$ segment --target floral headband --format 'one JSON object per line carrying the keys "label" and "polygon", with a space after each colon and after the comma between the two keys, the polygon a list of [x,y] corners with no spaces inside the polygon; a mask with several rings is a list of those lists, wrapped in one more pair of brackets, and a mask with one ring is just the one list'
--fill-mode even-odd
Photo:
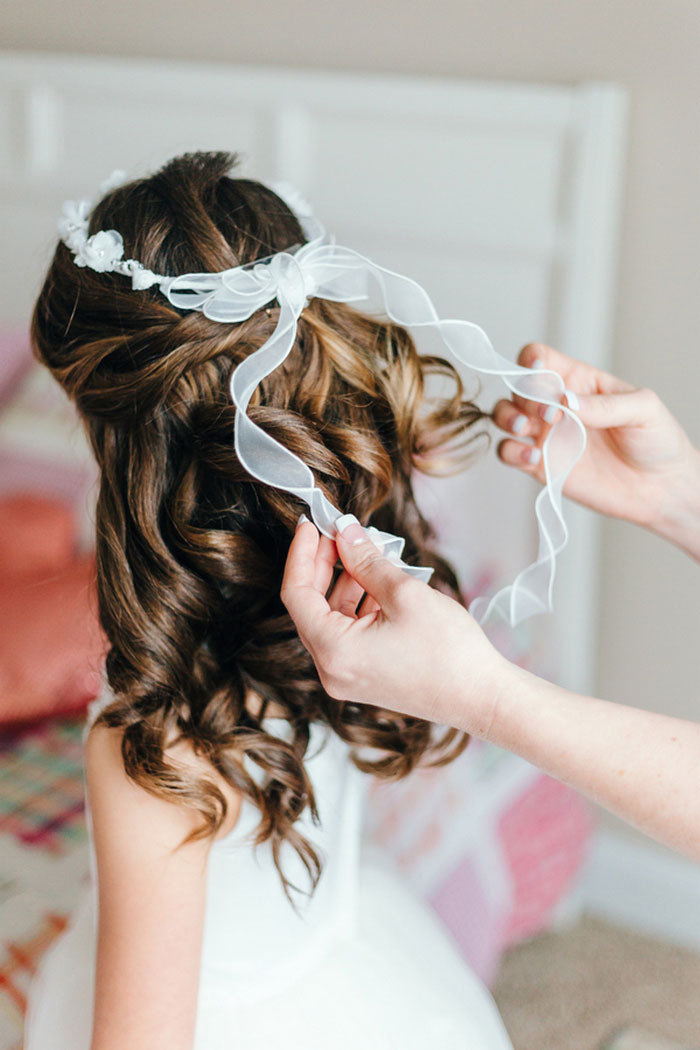
{"label": "floral headband", "polygon": [[[278,325],[265,343],[236,367],[229,383],[235,408],[234,446],[241,465],[260,482],[291,493],[306,503],[317,528],[332,539],[336,534],[336,522],[344,515],[321,492],[308,465],[255,424],[247,414],[250,398],[261,381],[285,361],[296,340],[298,319],[309,300],[315,297],[356,304],[369,303],[378,294],[383,313],[395,323],[411,330],[415,337],[426,331],[437,335],[451,358],[481,374],[499,375],[512,393],[559,409],[562,414],[547,435],[542,449],[545,483],[535,502],[539,542],[537,559],[491,598],[477,597],[469,609],[480,623],[497,611],[511,626],[534,614],[551,611],[556,559],[569,539],[562,509],[562,493],[565,480],[586,446],[585,428],[571,408],[560,402],[566,386],[558,373],[545,369],[533,370],[511,362],[496,352],[483,330],[468,320],[440,320],[427,293],[416,281],[377,265],[354,250],[335,244],[312,214],[309,205],[288,184],[272,184],[272,188],[297,215],[307,240],[302,246],[277,253],[255,262],[216,273],[193,273],[176,276],[158,275],[136,260],[124,258],[124,240],[116,230],[102,230],[88,237],[91,201],[66,202],[58,228],[63,241],[72,252],[76,265],[129,277],[136,292],[156,285],[178,310],[199,310],[207,317],[221,323],[240,323],[275,299],[279,305]],[[427,582],[432,569],[407,565],[401,558],[405,539],[370,527],[367,531],[371,539],[406,572]],[[125,181],[123,172],[115,172],[101,187],[103,194]]]}

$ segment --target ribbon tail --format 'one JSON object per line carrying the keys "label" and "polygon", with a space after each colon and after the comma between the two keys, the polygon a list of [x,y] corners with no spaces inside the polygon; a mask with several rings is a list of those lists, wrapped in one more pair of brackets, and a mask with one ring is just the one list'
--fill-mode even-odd
{"label": "ribbon tail", "polygon": [[321,252],[317,253],[320,267],[325,273],[331,298],[343,298],[342,266],[350,273],[349,290],[357,292],[356,270],[361,267],[374,277],[380,289],[386,315],[390,320],[407,328],[435,331],[453,359],[480,373],[500,376],[514,394],[559,408],[563,416],[551,429],[543,445],[544,486],[535,503],[538,537],[538,552],[535,561],[520,572],[513,582],[499,591],[491,598],[478,597],[469,608],[480,623],[497,612],[512,626],[535,614],[551,611],[557,558],[568,542],[568,532],[563,513],[563,488],[567,477],[586,449],[586,433],[583,424],[569,407],[560,402],[565,386],[561,377],[550,369],[534,371],[509,361],[496,352],[486,334],[478,325],[462,320],[441,320],[424,288],[412,279],[384,268],[352,250],[335,246],[335,257],[324,260]]}
{"label": "ribbon tail", "polygon": [[237,366],[231,377],[230,392],[236,411],[234,430],[234,447],[240,463],[251,476],[263,483],[295,495],[307,503],[318,528],[332,538],[335,534],[334,523],[342,513],[331,504],[316,485],[312,471],[300,458],[257,425],[247,413],[252,395],[262,380],[280,366],[290,353],[296,339],[298,315],[284,295],[279,294],[280,312],[275,332],[266,343]]}

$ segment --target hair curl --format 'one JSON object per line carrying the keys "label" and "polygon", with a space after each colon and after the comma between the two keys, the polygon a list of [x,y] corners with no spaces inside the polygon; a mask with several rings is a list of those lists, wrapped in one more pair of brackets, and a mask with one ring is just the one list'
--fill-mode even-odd
{"label": "hair curl", "polygon": [[[286,554],[302,505],[295,497],[260,484],[242,469],[232,447],[234,412],[227,393],[231,370],[274,331],[277,303],[234,326],[175,309],[156,288],[134,293],[125,277],[77,268],[66,245],[59,243],[35,308],[32,327],[34,350],[77,404],[102,474],[95,518],[99,613],[109,644],[106,675],[116,697],[97,721],[123,730],[122,753],[127,775],[157,796],[179,799],[203,815],[198,835],[214,834],[226,817],[226,799],[210,779],[175,770],[165,747],[174,732],[260,811],[257,842],[268,841],[287,893],[290,888],[279,863],[284,841],[296,848],[315,887],[321,868],[318,856],[294,825],[306,807],[316,817],[313,788],[304,765],[311,722],[324,721],[350,746],[357,767],[382,778],[403,778],[422,760],[442,765],[462,751],[468,738],[454,730],[438,733],[421,719],[329,699],[279,597]],[[437,357],[421,357],[403,328],[366,316],[345,304],[313,299],[300,316],[297,340],[286,362],[261,383],[250,405],[251,418],[306,461],[329,500],[366,523],[406,536],[406,560],[434,566],[434,582],[457,595],[455,573],[427,547],[430,530],[415,504],[409,476],[414,465],[427,472],[443,468],[446,447],[453,467],[471,453],[472,427],[481,417],[451,365]],[[297,218],[274,192],[258,182],[228,176],[237,158],[225,153],[196,153],[177,157],[155,174],[109,192],[90,216],[90,233],[114,227],[124,236],[125,253],[160,273],[215,271],[249,262],[305,241]],[[271,734],[262,723],[270,702],[284,712],[292,730],[288,743]],[[430,401],[425,395],[426,378],[435,373],[450,381],[451,393]],[[243,765],[246,756],[264,773],[259,784]],[[251,692],[263,700],[259,713],[249,709]]]}

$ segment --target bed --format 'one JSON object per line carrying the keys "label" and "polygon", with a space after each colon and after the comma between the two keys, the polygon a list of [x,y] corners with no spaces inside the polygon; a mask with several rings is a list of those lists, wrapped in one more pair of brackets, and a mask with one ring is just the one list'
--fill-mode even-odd
{"label": "bed", "polygon": [[[425,771],[414,776],[407,785],[373,791],[365,846],[387,852],[409,880],[435,907],[473,968],[487,980],[493,979],[501,954],[508,946],[575,915],[577,877],[585,858],[592,824],[588,809],[572,791],[524,764],[476,745],[444,775]],[[66,924],[88,870],[82,771],[83,715],[56,717],[2,733],[0,742],[0,1050],[21,1050],[23,1020],[28,988],[39,959]]]}
{"label": "bed", "polygon": [[[337,239],[426,284],[442,315],[467,316],[484,326],[497,349],[512,357],[523,342],[540,338],[604,366],[608,350],[624,145],[624,97],[614,84],[552,86],[458,81],[12,53],[0,53],[0,200],[2,284],[0,288],[0,340],[6,367],[0,406],[0,499],[22,491],[62,501],[73,513],[75,558],[89,559],[94,469],[70,408],[31,363],[26,342],[26,324],[63,199],[92,193],[116,166],[136,173],[185,148],[224,148],[242,151],[244,173],[292,181],[309,199]],[[474,743],[457,764],[373,791],[367,831],[368,848],[384,849],[440,914],[471,964],[489,981],[506,946],[576,912],[576,884],[590,839],[591,817],[576,794],[513,757]],[[42,953],[63,927],[87,869],[81,758],[82,712],[97,668],[94,645],[72,694],[75,710],[4,727],[0,749],[0,1050],[18,1050],[28,981]],[[462,477],[423,485],[420,497],[469,595],[491,590],[531,560],[535,541],[532,485],[485,460]],[[558,617],[523,625],[515,634],[496,629],[495,640],[512,658],[575,688],[589,690],[594,672],[597,527],[585,514],[571,512],[572,548],[561,564],[556,592]],[[1,675],[7,654],[0,651],[0,701],[16,718],[23,708]],[[486,383],[478,397],[494,399]]]}

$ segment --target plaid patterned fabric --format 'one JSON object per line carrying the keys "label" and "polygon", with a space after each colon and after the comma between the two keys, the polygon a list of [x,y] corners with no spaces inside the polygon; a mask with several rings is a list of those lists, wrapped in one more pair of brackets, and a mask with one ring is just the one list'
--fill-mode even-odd
{"label": "plaid patterned fabric", "polygon": [[0,737],[0,834],[8,833],[24,844],[59,854],[85,840],[84,799],[82,772],[82,733],[84,718],[74,718],[48,721],[28,730],[6,733]]}
{"label": "plaid patterned fabric", "polygon": [[44,953],[65,927],[88,868],[82,768],[82,717],[65,717],[20,730],[6,731],[0,734],[0,1050],[21,1050],[23,1021],[30,982]]}
{"label": "plaid patterned fabric", "polygon": [[36,929],[25,938],[15,941],[9,940],[3,947],[2,964],[0,968],[0,1045],[3,1050],[22,1050],[22,1031],[27,1002],[27,992],[38,963],[54,939],[66,928],[67,917],[49,912],[38,919]]}

